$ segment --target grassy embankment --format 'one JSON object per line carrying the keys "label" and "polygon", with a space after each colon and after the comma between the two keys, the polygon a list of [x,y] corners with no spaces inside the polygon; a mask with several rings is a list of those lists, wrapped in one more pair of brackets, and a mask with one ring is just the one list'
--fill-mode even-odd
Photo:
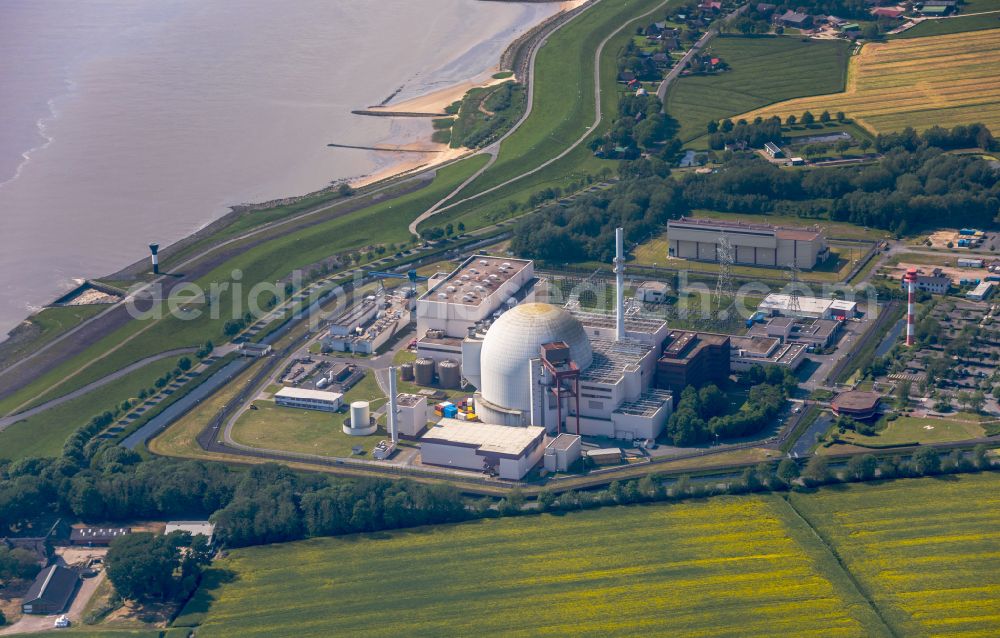
{"label": "grassy embankment", "polygon": [[[936,36],[1000,28],[1000,12],[961,16],[953,18],[923,21],[910,29],[899,34],[887,37],[891,40],[897,40]],[[965,8],[963,12],[968,13],[971,9]]]}
{"label": "grassy embankment", "polygon": [[1000,476],[988,474],[843,486],[790,496],[791,506],[780,495],[725,497],[677,504],[607,508],[593,511],[497,520],[266,546],[235,551],[215,564],[207,582],[173,625],[198,627],[199,637],[262,636],[284,631],[321,635],[446,635],[540,633],[617,636],[641,632],[654,634],[770,636],[777,635],[870,636],[936,634],[991,635],[1000,630],[1000,616],[990,602],[1000,595],[1000,566],[995,549],[1000,536]]}
{"label": "grassy embankment", "polygon": [[[645,0],[637,4],[603,1],[593,6],[553,34],[539,51],[536,58],[532,112],[522,126],[502,144],[498,161],[454,198],[456,202],[502,183],[555,157],[587,132],[594,120],[594,64],[595,52],[601,41],[627,23],[605,46],[600,59],[601,103],[602,116],[601,131],[616,115],[621,86],[616,83],[618,53],[634,34],[634,27],[647,18],[629,20],[663,4],[654,0]],[[597,159],[584,143],[562,158],[533,174],[492,192],[487,196],[448,209],[421,224],[421,229],[461,221],[470,230],[520,213],[511,211],[510,204],[524,205],[533,193],[548,187],[566,189],[573,184],[580,185],[588,175],[595,176],[605,169],[614,171],[618,162]]]}
{"label": "grassy embankment", "polygon": [[799,37],[719,37],[710,44],[706,51],[721,58],[732,67],[728,71],[715,75],[695,75],[679,78],[669,91],[667,97],[666,111],[680,123],[680,140],[690,142],[706,134],[706,125],[710,121],[733,117],[746,111],[789,98],[838,92],[844,90],[849,52],[848,44],[843,41],[803,41]]}
{"label": "grassy embankment", "polygon": [[[865,446],[881,447],[916,443],[927,444],[967,440],[982,437],[985,432],[983,426],[975,422],[936,418],[900,416],[899,418],[881,424],[881,428],[874,436],[865,436],[852,431],[846,432],[839,438],[846,443],[855,443]],[[838,453],[837,445],[826,448],[832,453]]]}
{"label": "grassy embankment", "polygon": [[79,427],[85,425],[90,418],[106,410],[112,410],[127,399],[136,399],[140,390],[151,388],[156,379],[177,366],[177,359],[173,357],[151,363],[119,380],[11,425],[0,432],[0,458],[15,460],[32,457],[50,457],[59,455],[67,438]]}
{"label": "grassy embankment", "polygon": [[789,100],[747,113],[742,117],[800,115],[807,110],[817,113],[823,110],[842,111],[855,121],[874,132],[898,131],[908,126],[921,130],[936,125],[951,127],[962,124],[983,123],[993,130],[1000,130],[1000,78],[994,71],[1000,64],[1000,29],[866,44],[859,55],[852,59],[848,85],[845,91],[839,94]]}
{"label": "grassy embankment", "polygon": [[[283,237],[254,248],[217,267],[197,282],[206,291],[211,283],[230,281],[233,270],[241,270],[243,282],[277,281],[295,269],[307,266],[335,253],[371,244],[401,242],[408,239],[407,222],[482,166],[486,158],[474,158],[441,170],[431,185],[418,191]],[[225,320],[232,317],[233,298],[223,294],[216,303],[220,319],[211,319],[206,312],[198,319],[186,320],[166,314],[162,319],[135,321],[92,345],[80,355],[66,362],[18,392],[0,401],[0,412],[6,412],[26,402],[37,403],[53,398],[98,379],[150,354],[184,346],[200,344],[209,339],[219,343],[225,341],[222,331]],[[380,229],[378,235],[372,235],[373,226]]]}
{"label": "grassy embankment", "polygon": [[100,304],[90,305],[47,307],[32,315],[23,323],[28,324],[20,326],[14,331],[22,333],[10,341],[0,344],[0,358],[4,361],[15,361],[27,354],[35,351],[60,335],[75,327],[84,321],[106,310],[108,306]]}

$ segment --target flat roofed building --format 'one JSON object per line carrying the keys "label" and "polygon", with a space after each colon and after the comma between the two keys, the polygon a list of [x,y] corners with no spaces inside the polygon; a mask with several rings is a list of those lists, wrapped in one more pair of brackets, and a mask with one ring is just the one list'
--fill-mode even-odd
{"label": "flat roofed building", "polygon": [[80,546],[99,546],[108,545],[116,538],[130,534],[132,530],[127,527],[116,528],[106,527],[75,527],[71,529],[70,538],[70,544]]}
{"label": "flat roofed building", "polygon": [[745,370],[750,368],[754,365],[778,365],[795,370],[802,363],[806,350],[806,345],[799,343],[783,343],[779,338],[763,336],[731,336],[731,370]]}
{"label": "flat roofed building", "polygon": [[417,334],[422,337],[428,330],[442,331],[443,336],[461,338],[466,337],[470,328],[492,318],[495,313],[531,297],[535,282],[533,261],[529,260],[476,255],[467,259],[446,277],[437,281],[417,301]]}
{"label": "flat roofed building", "polygon": [[[922,274],[918,273],[915,282],[918,290],[935,294],[944,294],[948,292],[952,283],[950,277],[946,276],[940,268],[935,268],[930,275]],[[903,279],[905,275],[900,276],[901,287],[905,292],[907,285]]]}
{"label": "flat roofed building", "polygon": [[541,460],[544,450],[545,428],[533,426],[504,426],[445,418],[429,429],[420,437],[421,463],[475,471],[495,472],[501,478],[515,480],[523,478]]}
{"label": "flat roofed building", "polygon": [[775,267],[784,267],[791,263],[802,269],[813,269],[818,262],[826,260],[830,253],[825,236],[820,228],[788,227],[730,221],[681,217],[677,220],[668,220],[668,231],[669,257],[714,262],[719,262],[720,237],[725,236],[732,246],[734,262],[740,264]]}
{"label": "flat roofed building", "polygon": [[79,577],[76,571],[57,565],[52,565],[39,572],[31,586],[22,599],[22,613],[27,614],[55,614],[60,613],[66,609],[74,593],[79,582]]}
{"label": "flat roofed building", "polygon": [[668,297],[670,290],[670,286],[666,282],[656,281],[645,281],[636,290],[636,299],[642,302],[649,303],[663,303]]}
{"label": "flat roofed building", "polygon": [[582,456],[582,437],[566,433],[561,433],[545,446],[543,461],[545,469],[551,472],[566,472]]}
{"label": "flat roofed building", "polygon": [[880,395],[874,392],[854,391],[848,391],[837,395],[831,402],[831,411],[838,416],[842,415],[861,420],[869,419],[875,416],[881,399]]}
{"label": "flat roofed building", "polygon": [[676,399],[687,385],[701,386],[711,382],[722,382],[730,374],[731,347],[730,336],[686,331],[673,331],[668,336],[668,341],[662,355],[658,360],[656,366],[656,384],[659,388],[672,390]]}
{"label": "flat roofed building", "polygon": [[966,294],[966,297],[971,300],[982,301],[989,298],[992,294],[994,287],[994,282],[982,281],[974,289]]}
{"label": "flat roofed building", "polygon": [[770,316],[803,317],[817,319],[826,319],[839,318],[843,319],[852,318],[857,315],[857,303],[852,301],[820,298],[805,296],[799,296],[797,300],[798,309],[793,308],[793,301],[790,295],[782,293],[769,293],[758,306],[758,311]]}
{"label": "flat roofed building", "polygon": [[332,412],[338,411],[342,404],[343,393],[288,387],[284,387],[274,395],[275,404],[284,407]]}
{"label": "flat roofed building", "polygon": [[397,398],[397,426],[399,435],[409,437],[415,437],[427,426],[428,416],[427,396],[405,393],[398,393]]}
{"label": "flat roofed building", "polygon": [[844,322],[836,320],[780,317],[771,317],[765,324],[754,323],[747,332],[747,336],[777,337],[784,342],[794,342],[806,344],[810,346],[827,347],[833,343]]}
{"label": "flat roofed building", "polygon": [[164,534],[169,534],[176,531],[187,532],[193,536],[202,535],[206,537],[210,543],[213,541],[215,525],[207,521],[171,521],[166,524]]}

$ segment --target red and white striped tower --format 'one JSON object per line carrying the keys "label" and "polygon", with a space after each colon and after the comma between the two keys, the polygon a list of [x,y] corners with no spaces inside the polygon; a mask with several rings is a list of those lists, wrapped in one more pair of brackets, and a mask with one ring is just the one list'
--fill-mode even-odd
{"label": "red and white striped tower", "polygon": [[910,346],[914,345],[915,339],[915,295],[917,279],[917,268],[909,268],[904,276],[903,280],[906,285],[908,295],[907,310],[906,345]]}

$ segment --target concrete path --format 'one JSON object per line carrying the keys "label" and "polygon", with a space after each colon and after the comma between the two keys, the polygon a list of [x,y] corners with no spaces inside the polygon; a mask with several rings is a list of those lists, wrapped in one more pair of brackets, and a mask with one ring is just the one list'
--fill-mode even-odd
{"label": "concrete path", "polygon": [[0,418],[0,432],[12,424],[65,403],[111,383],[154,362],[174,356],[178,356],[195,352],[197,348],[181,348],[163,352],[143,359],[129,365],[111,374],[57,398],[30,409]]}

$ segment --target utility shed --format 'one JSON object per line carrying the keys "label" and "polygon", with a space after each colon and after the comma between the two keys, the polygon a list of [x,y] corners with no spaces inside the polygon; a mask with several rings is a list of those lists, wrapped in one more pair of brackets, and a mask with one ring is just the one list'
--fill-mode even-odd
{"label": "utility shed", "polygon": [[68,605],[75,591],[79,578],[76,571],[57,565],[52,565],[40,571],[34,582],[25,595],[22,602],[22,613],[27,614],[54,614],[62,612]]}

